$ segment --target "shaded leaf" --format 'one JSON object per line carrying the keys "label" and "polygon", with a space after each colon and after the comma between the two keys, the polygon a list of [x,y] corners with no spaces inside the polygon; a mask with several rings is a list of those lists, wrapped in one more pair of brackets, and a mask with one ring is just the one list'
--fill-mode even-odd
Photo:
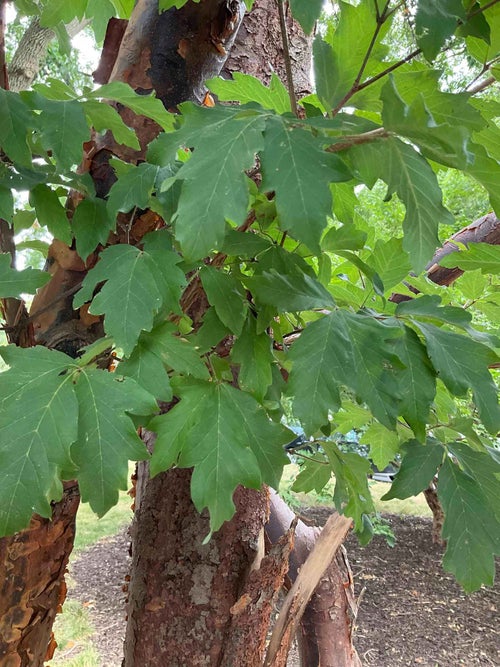
{"label": "shaded leaf", "polygon": [[18,270],[11,268],[11,258],[10,254],[0,254],[0,298],[18,297],[23,293],[34,294],[38,288],[43,286],[50,280],[51,276],[46,272],[30,268],[22,270]]}
{"label": "shaded leaf", "polygon": [[74,362],[64,354],[41,347],[23,349],[10,346],[0,348],[0,355],[11,368],[0,374],[0,535],[11,534],[27,526],[34,511],[44,517],[51,517],[50,501],[59,499],[62,493],[62,486],[58,478],[62,471],[72,467],[70,446],[77,436],[77,402],[74,394],[71,376],[66,370]]}
{"label": "shaded leaf", "polygon": [[483,585],[493,585],[495,570],[494,555],[500,553],[500,523],[492,512],[484,511],[487,501],[480,486],[473,478],[466,474],[447,457],[440,471],[438,485],[438,493],[445,515],[442,537],[447,540],[447,547],[443,559],[443,567],[454,574],[467,593],[478,589]]}
{"label": "shaded leaf", "polygon": [[128,483],[128,459],[136,461],[148,459],[149,455],[144,444],[139,437],[133,422],[128,413],[140,415],[149,415],[157,412],[157,404],[153,397],[129,378],[124,379],[99,369],[86,368],[80,371],[76,385],[76,393],[79,405],[78,422],[78,437],[71,449],[72,456],[78,467],[78,480],[82,500],[89,503],[95,513],[102,517],[118,500],[118,489],[126,490]]}
{"label": "shaded leaf", "polygon": [[322,147],[322,140],[317,139],[313,134],[301,128],[294,127],[282,118],[275,117],[268,120],[265,133],[265,146],[261,156],[262,178],[262,189],[276,192],[276,205],[282,228],[290,232],[293,237],[303,242],[313,251],[318,251],[320,238],[326,223],[326,217],[331,214],[332,199],[329,184],[333,181],[345,181],[350,179],[351,175],[347,167],[338,156],[324,151]]}
{"label": "shaded leaf", "polygon": [[428,439],[425,445],[415,441],[411,441],[403,446],[404,453],[399,471],[395,477],[390,490],[381,499],[388,500],[395,498],[403,499],[417,495],[428,487],[442,462],[445,452],[443,447],[436,440]]}

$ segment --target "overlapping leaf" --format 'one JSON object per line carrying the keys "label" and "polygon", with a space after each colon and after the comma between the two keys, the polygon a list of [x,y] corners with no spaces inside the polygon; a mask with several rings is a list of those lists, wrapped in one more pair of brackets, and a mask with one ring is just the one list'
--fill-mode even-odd
{"label": "overlapping leaf", "polygon": [[463,21],[465,18],[465,10],[461,0],[441,0],[439,3],[434,0],[419,0],[415,20],[415,27],[417,42],[419,46],[428,60],[433,60],[447,40],[455,32],[459,20]]}
{"label": "overlapping leaf", "polygon": [[3,120],[0,124],[0,145],[3,151],[14,161],[26,166],[31,166],[32,155],[28,145],[27,138],[28,128],[35,126],[35,119],[30,108],[23,102],[19,96],[11,92],[0,88],[0,116]]}
{"label": "overlapping leaf", "polygon": [[[164,289],[165,278],[149,253],[128,245],[116,245],[108,248],[101,253],[99,262],[87,275],[74,301],[77,308],[87,301],[92,301],[89,311],[94,314],[105,314],[104,326],[106,331],[127,354],[131,352],[143,330],[147,331],[152,328],[154,316],[168,297]],[[169,271],[179,284],[177,263],[181,260],[174,252],[164,253],[163,262],[164,270]],[[92,299],[95,286],[105,280],[104,285],[96,296]]]}
{"label": "overlapping leaf", "polygon": [[39,287],[41,287],[49,281],[51,276],[48,273],[30,268],[19,271],[11,268],[11,258],[10,254],[0,254],[0,298],[18,297],[23,293],[34,294]]}
{"label": "overlapping leaf", "polygon": [[161,101],[152,95],[141,95],[137,93],[128,84],[118,81],[114,81],[106,84],[89,93],[88,97],[91,98],[112,100],[120,103],[129,108],[137,114],[145,116],[155,121],[166,131],[171,131],[174,126],[175,116],[166,111]]}
{"label": "overlapping leaf", "polygon": [[145,391],[130,378],[123,378],[105,371],[90,368],[80,371],[75,390],[78,401],[78,435],[71,449],[72,458],[78,466],[78,480],[82,499],[89,502],[93,510],[101,517],[118,501],[118,489],[127,490],[128,460],[144,460],[149,456],[144,444],[140,439],[134,424],[127,413],[138,415],[149,415],[157,412],[157,406],[153,396]]}
{"label": "overlapping leaf", "polygon": [[238,483],[257,489],[263,481],[276,486],[286,459],[282,447],[290,438],[290,433],[280,425],[270,422],[259,404],[249,395],[226,384],[218,384],[198,381],[183,384],[179,389],[180,403],[166,414],[153,420],[150,426],[158,435],[152,460],[152,473],[157,473],[176,462],[183,467],[194,467],[191,486],[193,501],[200,511],[205,507],[209,508],[211,531],[216,530],[234,514],[233,493]]}
{"label": "overlapping leaf", "polygon": [[254,314],[248,316],[241,334],[234,343],[231,353],[231,358],[235,363],[240,365],[238,376],[238,382],[241,389],[254,395],[261,402],[264,398],[267,390],[272,381],[272,365],[273,359],[271,339],[267,333],[257,334]]}
{"label": "overlapping leaf", "polygon": [[200,273],[201,280],[209,302],[214,308],[220,321],[230,330],[236,334],[240,334],[245,320],[247,309],[246,296],[241,283],[229,274],[212,267],[204,267]]}
{"label": "overlapping leaf", "polygon": [[[314,43],[314,66],[315,80],[318,94],[327,110],[334,108],[339,104],[355,82],[363,64],[376,28],[376,22],[375,3],[362,2],[357,7],[343,1],[340,5],[340,17],[335,30],[328,33],[324,41],[318,36]],[[377,51],[390,22],[387,21],[378,34],[379,38],[378,43],[372,51],[372,57],[369,62],[365,64],[365,76],[370,74],[371,68],[371,61],[377,61]]]}
{"label": "overlapping leaf", "polygon": [[395,360],[392,342],[402,334],[398,327],[387,327],[368,316],[341,311],[337,311],[311,324],[303,331],[289,353],[293,364],[289,379],[289,392],[294,398],[294,414],[299,418],[307,433],[312,433],[329,421],[329,411],[336,412],[340,407],[339,386],[343,385],[351,388],[366,402],[379,421],[389,428],[394,428],[400,400],[397,382],[390,366]]}
{"label": "overlapping leaf", "polygon": [[193,105],[182,105],[185,122],[180,132],[171,138],[179,145],[185,145],[196,148],[192,157],[179,171],[177,177],[183,180],[183,184],[176,215],[175,232],[186,256],[191,259],[198,259],[221,247],[224,238],[226,217],[240,225],[246,217],[249,198],[247,181],[244,170],[253,167],[256,153],[263,147],[264,117],[255,112],[244,112],[228,108],[200,108]]}
{"label": "overlapping leaf", "polygon": [[425,437],[425,428],[429,418],[430,408],[436,392],[436,380],[435,373],[424,346],[413,330],[404,326],[404,336],[397,340],[397,353],[405,367],[399,371],[398,378],[401,396],[400,414],[404,417],[412,429],[416,438],[423,441]]}
{"label": "overlapping leaf", "polygon": [[10,534],[25,527],[34,512],[46,517],[51,516],[50,501],[60,498],[62,490],[58,475],[72,467],[70,455],[70,446],[77,436],[77,405],[70,374],[67,370],[72,360],[64,354],[39,347],[24,349],[8,346],[0,349],[1,356],[12,368],[0,374],[0,535]]}
{"label": "overlapping leaf", "polygon": [[80,202],[73,215],[71,227],[76,239],[76,249],[80,257],[85,261],[98,245],[106,243],[110,232],[115,226],[114,218],[109,214],[105,200],[94,198],[96,199],[87,198]]}
{"label": "overlapping leaf", "polygon": [[447,166],[459,169],[463,169],[474,162],[474,158],[468,147],[468,140],[470,136],[470,130],[462,124],[454,123],[444,123],[438,124],[427,107],[425,98],[423,94],[416,96],[409,106],[405,104],[396,87],[394,79],[392,77],[383,87],[381,97],[383,102],[382,119],[385,128],[405,136],[418,145],[426,157]]}
{"label": "overlapping leaf", "polygon": [[150,332],[142,332],[137,345],[129,358],[119,365],[120,372],[135,379],[139,384],[157,398],[164,401],[171,401],[172,393],[167,368],[200,379],[208,379],[208,371],[195,347],[185,339],[175,335],[175,327],[171,324],[165,322],[156,327]]}
{"label": "overlapping leaf", "polygon": [[425,445],[412,440],[404,446],[404,453],[400,468],[389,491],[381,499],[388,500],[395,498],[403,499],[417,495],[428,487],[442,462],[445,453],[443,447],[436,440],[428,439]]}
{"label": "overlapping leaf", "polygon": [[439,473],[438,493],[445,515],[442,535],[447,541],[447,546],[443,561],[443,567],[453,573],[466,591],[471,592],[480,588],[483,584],[492,586],[495,572],[494,554],[500,554],[500,522],[494,512],[490,509],[488,500],[478,482],[464,472],[447,457]]}
{"label": "overlapping leaf", "polygon": [[500,274],[500,246],[483,243],[471,243],[468,247],[463,249],[458,252],[454,252],[444,257],[439,261],[440,265],[450,268],[457,267],[465,271],[470,271],[479,270],[484,274]]}
{"label": "overlapping leaf", "polygon": [[[442,194],[433,171],[424,158],[410,146],[394,138],[351,148],[348,154],[365,183],[371,188],[378,178],[382,178],[388,185],[388,197],[396,192],[406,208],[406,212],[403,227],[405,233],[403,247],[410,256],[414,270],[420,272],[431,258],[440,243],[437,233],[439,224],[453,224],[453,216],[442,206]],[[383,164],[383,170],[379,167]]]}
{"label": "overlapping leaf", "polygon": [[465,395],[468,389],[472,389],[475,402],[478,408],[481,419],[486,428],[492,433],[496,433],[500,427],[500,407],[498,403],[498,390],[488,369],[489,365],[498,362],[498,357],[492,349],[463,335],[441,329],[430,324],[419,322],[417,324],[424,335],[427,343],[427,350],[432,362],[440,377],[451,392],[459,397]]}
{"label": "overlapping leaf", "polygon": [[245,284],[249,287],[257,301],[262,304],[275,306],[279,312],[289,312],[311,310],[315,308],[331,308],[335,305],[332,296],[318,281],[303,273],[298,273],[294,275],[281,274],[274,270],[251,277],[245,278]]}
{"label": "overlapping leaf", "polygon": [[303,242],[313,251],[319,250],[319,241],[326,224],[326,216],[331,213],[332,198],[329,183],[349,180],[352,176],[343,161],[336,155],[325,152],[322,147],[323,140],[316,139],[313,134],[299,127],[293,127],[284,118],[276,117],[268,120],[265,133],[265,147],[261,157],[261,162],[263,179],[262,189],[276,191],[276,204],[282,228],[289,231],[293,237]]}
{"label": "overlapping leaf", "polygon": [[259,79],[250,75],[238,72],[234,72],[231,80],[219,78],[215,78],[208,81],[206,83],[210,90],[216,94],[221,101],[237,101],[243,104],[250,102],[260,104],[263,108],[273,110],[277,113],[281,114],[291,111],[289,95],[284,85],[276,74],[272,73],[269,86],[265,86]]}
{"label": "overlapping leaf", "polygon": [[366,458],[354,453],[345,453],[332,443],[324,443],[323,447],[326,453],[335,477],[335,487],[333,499],[338,510],[353,518],[356,530],[361,532],[363,528],[363,515],[368,514],[375,511],[371,495],[368,486],[368,474],[370,470],[370,462]]}

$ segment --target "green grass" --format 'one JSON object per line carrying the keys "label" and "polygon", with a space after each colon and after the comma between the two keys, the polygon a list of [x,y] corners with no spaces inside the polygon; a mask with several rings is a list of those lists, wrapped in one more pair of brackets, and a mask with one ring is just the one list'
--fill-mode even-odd
{"label": "green grass", "polygon": [[91,639],[94,629],[91,623],[88,611],[81,603],[75,600],[67,600],[63,607],[63,612],[57,616],[54,626],[54,632],[58,646],[53,658],[50,662],[50,667],[100,667],[100,658],[92,643]]}
{"label": "green grass", "polygon": [[117,505],[101,518],[97,517],[86,502],[81,504],[77,514],[76,533],[74,548],[76,552],[93,544],[103,538],[114,535],[131,522],[132,516],[132,512],[130,508],[132,504],[132,498],[125,493],[121,491]]}

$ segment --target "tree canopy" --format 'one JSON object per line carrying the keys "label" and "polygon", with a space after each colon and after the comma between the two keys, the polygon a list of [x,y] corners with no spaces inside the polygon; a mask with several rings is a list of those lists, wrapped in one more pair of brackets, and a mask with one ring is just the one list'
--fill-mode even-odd
{"label": "tree canopy", "polygon": [[[158,434],[150,465],[154,475],[173,466],[193,467],[192,497],[197,509],[209,508],[213,532],[234,514],[233,493],[237,485],[277,487],[286,458],[283,446],[295,437],[285,424],[298,423],[307,436],[325,435],[320,452],[305,461],[295,488],[305,491],[320,488],[335,475],[335,506],[352,518],[361,540],[370,539],[373,508],[367,477],[371,463],[359,454],[344,450],[339,435],[358,428],[378,468],[398,458],[401,468],[385,498],[405,498],[423,491],[438,473],[438,494],[446,515],[443,533],[448,545],[443,563],[468,591],[493,582],[494,556],[500,545],[500,455],[496,438],[500,425],[497,385],[500,247],[490,243],[459,244],[439,259],[439,266],[464,272],[452,287],[437,286],[426,275],[443,240],[439,229],[455,225],[454,213],[443,204],[442,181],[453,169],[474,180],[500,217],[500,102],[495,91],[500,53],[500,2],[452,0],[403,3],[380,0],[340,1],[325,17],[322,0],[290,0],[290,10],[308,34],[321,19],[314,42],[314,93],[297,101],[291,84],[273,75],[268,86],[243,73],[206,82],[212,97],[202,106],[191,99],[168,111],[160,99],[116,81],[78,92],[55,78],[18,93],[0,88],[0,215],[18,234],[35,221],[60,242],[58,260],[81,273],[72,287],[73,307],[87,323],[103,320],[105,335],[75,354],[64,346],[0,347],[0,354],[8,368],[0,376],[0,535],[10,534],[27,526],[33,512],[50,517],[50,502],[61,497],[63,480],[78,479],[82,497],[100,517],[117,501],[118,491],[127,487],[127,463],[150,457],[136,431],[139,426]],[[65,42],[67,23],[88,18],[99,41],[111,16],[129,17],[133,0],[14,1],[18,14],[36,15]],[[110,130],[120,150],[111,159],[114,182],[104,197],[84,168],[84,146]],[[0,297],[5,301],[50,285],[51,272],[14,268],[4,246],[0,261]],[[362,215],[368,189],[403,205],[402,225],[388,237],[381,222]],[[138,160],[125,158],[141,147],[135,132],[120,113],[124,108],[155,121],[161,130]],[[442,54],[460,54],[462,85],[450,85]],[[175,11],[187,0],[159,0],[160,10]],[[101,360],[113,350],[115,371],[109,374]],[[36,299],[26,326],[37,318]],[[173,405],[159,415],[158,401]]]}

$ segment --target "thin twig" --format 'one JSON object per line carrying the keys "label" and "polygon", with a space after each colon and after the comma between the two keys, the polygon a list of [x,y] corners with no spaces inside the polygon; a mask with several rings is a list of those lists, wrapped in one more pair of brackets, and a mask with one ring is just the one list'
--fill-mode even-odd
{"label": "thin twig", "polygon": [[495,77],[491,76],[479,82],[475,85],[471,86],[466,89],[466,92],[473,95],[483,91],[488,87],[496,82],[497,80]]}
{"label": "thin twig", "polygon": [[391,133],[382,127],[371,131],[357,135],[347,135],[341,138],[342,140],[327,147],[325,151],[332,153],[336,153],[349,148],[355,145],[361,145],[367,143],[369,143],[381,138],[387,138],[391,136]]}
{"label": "thin twig", "polygon": [[491,0],[491,1],[482,6],[481,6],[467,14],[466,20],[469,20],[475,16],[481,13],[483,13],[490,8],[497,4],[500,0]]}
{"label": "thin twig", "polygon": [[332,112],[332,116],[336,115],[354,95],[397,69],[403,65],[409,62],[414,58],[421,53],[421,49],[419,48],[413,51],[403,59],[395,63],[376,75],[355,87],[351,87],[342,100],[338,104]]}
{"label": "thin twig", "polygon": [[277,0],[283,49],[283,54],[285,65],[287,80],[287,84],[291,107],[293,114],[298,117],[298,109],[294,86],[289,47],[287,30],[283,4],[283,0]]}

